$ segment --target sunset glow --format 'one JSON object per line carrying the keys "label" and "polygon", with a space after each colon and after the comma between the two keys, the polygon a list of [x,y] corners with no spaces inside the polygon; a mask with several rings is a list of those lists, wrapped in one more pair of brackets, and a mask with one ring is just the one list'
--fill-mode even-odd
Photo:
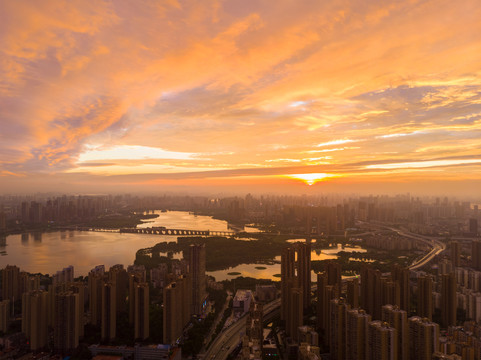
{"label": "sunset glow", "polygon": [[[481,185],[481,11],[479,0],[443,1],[424,0],[375,2],[345,1],[316,2],[266,1],[173,1],[151,2],[106,1],[1,1],[0,5],[0,185],[4,191],[88,191],[94,185],[102,189],[130,189],[132,184],[143,184],[147,189],[175,190],[188,184],[191,189],[217,191],[222,183],[224,192],[250,186],[249,179],[261,179],[266,188],[285,193],[299,186],[286,178],[297,178],[312,186],[308,191],[372,191],[389,182],[393,192],[408,183],[414,192],[433,180],[454,191],[468,191],[467,183]],[[235,186],[221,179],[239,179]]]}
{"label": "sunset glow", "polygon": [[332,174],[316,173],[311,173],[309,174],[297,174],[287,175],[287,177],[300,180],[304,182],[308,185],[310,186],[320,181],[323,181],[329,178],[331,178],[337,176]]}

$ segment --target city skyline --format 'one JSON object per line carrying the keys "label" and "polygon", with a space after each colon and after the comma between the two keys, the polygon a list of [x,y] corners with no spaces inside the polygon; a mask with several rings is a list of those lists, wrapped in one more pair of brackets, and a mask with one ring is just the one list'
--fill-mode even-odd
{"label": "city skyline", "polygon": [[475,193],[481,184],[481,23],[481,6],[475,1],[422,1],[370,3],[354,1],[320,3],[279,1],[274,8],[268,1],[216,1],[200,4],[173,0],[159,3],[100,2],[92,3],[56,1],[0,3],[0,185],[3,193],[54,191],[86,193],[138,191],[318,193],[322,192],[443,194],[464,196]]}

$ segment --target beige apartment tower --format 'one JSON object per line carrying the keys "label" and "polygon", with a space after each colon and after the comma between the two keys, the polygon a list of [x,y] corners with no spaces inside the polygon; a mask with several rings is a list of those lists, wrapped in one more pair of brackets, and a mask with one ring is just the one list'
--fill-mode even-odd
{"label": "beige apartment tower", "polygon": [[17,266],[13,265],[7,265],[2,272],[2,300],[8,300],[12,301],[20,299],[21,294],[20,291],[20,270]]}
{"label": "beige apartment tower", "polygon": [[439,326],[437,323],[431,322],[428,319],[415,316],[408,319],[409,333],[409,349],[410,353],[409,360],[431,360],[432,356],[439,348]]}
{"label": "beige apartment tower", "polygon": [[30,341],[30,348],[33,352],[46,346],[48,342],[48,321],[47,317],[48,301],[47,292],[39,290],[26,293],[23,294],[22,299],[22,331]]}
{"label": "beige apartment tower", "polygon": [[78,346],[79,340],[79,326],[78,322],[79,318],[79,294],[69,291],[66,292],[62,292],[55,295],[55,313],[56,311],[54,329],[54,347],[56,352],[64,354],[64,355],[70,353]]}
{"label": "beige apartment tower", "polygon": [[135,290],[135,302],[134,331],[135,339],[145,339],[149,337],[149,306],[150,302],[149,295],[149,284],[145,282],[136,285]]}
{"label": "beige apartment tower", "polygon": [[417,299],[418,297],[417,306],[417,315],[423,318],[427,318],[432,322],[433,306],[433,281],[430,275],[425,275],[427,276],[422,276],[418,278],[417,283]]}
{"label": "beige apartment tower", "polygon": [[281,320],[287,320],[289,298],[288,283],[288,279],[295,278],[295,253],[294,249],[290,248],[286,248],[282,250],[281,259]]}
{"label": "beige apartment tower", "polygon": [[371,321],[371,316],[361,309],[352,309],[347,312],[346,343],[346,353],[345,360],[365,360],[367,357],[367,348],[366,348],[368,329],[368,325]]}
{"label": "beige apartment tower", "polygon": [[372,360],[398,360],[397,353],[397,341],[396,330],[384,322],[378,320],[370,323],[368,328],[367,359]]}
{"label": "beige apartment tower", "polygon": [[206,296],[206,278],[205,274],[206,264],[206,259],[205,244],[190,244],[189,270],[189,274],[192,281],[192,314],[200,315],[203,310],[203,302]]}
{"label": "beige apartment tower", "polygon": [[111,340],[115,339],[116,335],[116,313],[117,315],[116,306],[116,288],[115,283],[111,282],[107,282],[102,285],[102,302],[101,325],[101,336],[103,340]]}

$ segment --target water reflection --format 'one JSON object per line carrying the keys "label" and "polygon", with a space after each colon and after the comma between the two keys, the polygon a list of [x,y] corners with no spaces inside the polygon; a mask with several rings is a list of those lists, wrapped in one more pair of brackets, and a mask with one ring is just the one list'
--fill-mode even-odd
{"label": "water reflection", "polygon": [[24,233],[22,234],[21,235],[21,240],[23,244],[27,245],[29,240],[29,233]]}
{"label": "water reflection", "polygon": [[36,243],[37,241],[37,243],[42,241],[42,233],[40,232],[36,232],[34,233],[33,234],[33,238]]}
{"label": "water reflection", "polygon": [[6,248],[6,236],[0,236],[0,256],[5,256],[7,255]]}

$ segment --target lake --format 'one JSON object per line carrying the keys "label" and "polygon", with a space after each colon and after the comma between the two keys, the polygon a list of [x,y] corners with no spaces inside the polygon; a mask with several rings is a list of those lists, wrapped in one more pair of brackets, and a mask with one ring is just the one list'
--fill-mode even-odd
{"label": "lake", "polygon": [[[0,240],[0,269],[9,264],[18,266],[22,270],[33,273],[52,274],[72,264],[75,270],[75,276],[87,275],[90,270],[97,265],[103,264],[107,268],[116,264],[123,264],[125,267],[133,263],[137,250],[153,246],[158,243],[176,241],[177,235],[157,235],[108,232],[66,231],[56,231],[43,233],[28,233],[8,236]],[[207,216],[195,215],[189,212],[175,211],[162,212],[156,210],[157,218],[148,219],[137,227],[142,228],[163,226],[167,228],[194,230],[229,231],[228,222]],[[275,275],[280,273],[280,255],[275,263],[265,264],[243,264],[229,269],[210,272],[206,273],[213,276],[219,281],[234,278],[238,276],[247,276],[266,279],[279,280]],[[342,249],[336,246],[330,249],[316,250],[311,251],[311,260],[337,259],[336,253]],[[355,251],[366,252],[360,248],[346,248],[345,251]],[[246,227],[245,232],[258,232],[256,228]],[[176,253],[173,258],[181,258],[183,253]],[[305,239],[293,239],[288,242],[301,241]],[[228,275],[236,271],[242,275]],[[249,237],[238,241],[249,241]],[[313,272],[313,280],[316,278]]]}
{"label": "lake", "polygon": [[[68,231],[56,231],[43,233],[30,233],[10,235],[0,241],[0,268],[4,268],[7,264],[16,265],[26,272],[52,274],[70,265],[74,265],[75,276],[86,275],[95,265],[103,264],[107,267],[117,264],[129,265],[133,263],[137,250],[155,245],[160,242],[167,242],[176,241],[177,235],[155,235],[106,232]],[[167,212],[155,211],[159,218],[149,219],[137,227],[164,226],[168,228],[200,230],[228,231],[228,225],[226,221],[218,220],[208,216],[198,216],[188,212],[174,211]],[[257,231],[256,229],[250,228],[246,231]]]}

